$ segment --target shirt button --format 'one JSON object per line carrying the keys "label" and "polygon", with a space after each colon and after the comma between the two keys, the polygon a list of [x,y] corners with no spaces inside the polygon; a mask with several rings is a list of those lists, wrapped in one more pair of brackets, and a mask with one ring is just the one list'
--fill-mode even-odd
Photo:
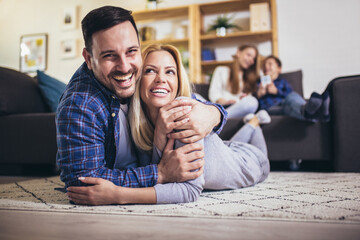
{"label": "shirt button", "polygon": [[117,114],[113,113],[111,115],[112,117],[116,117],[114,116]]}

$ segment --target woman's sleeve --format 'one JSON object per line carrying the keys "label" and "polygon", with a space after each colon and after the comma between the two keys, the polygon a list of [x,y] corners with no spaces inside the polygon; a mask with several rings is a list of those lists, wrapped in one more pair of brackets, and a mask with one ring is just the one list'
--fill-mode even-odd
{"label": "woman's sleeve", "polygon": [[229,70],[227,67],[221,66],[219,66],[215,68],[211,81],[209,91],[209,97],[210,101],[215,102],[220,98],[222,98],[224,97],[224,93],[226,86],[227,81],[229,76]]}
{"label": "woman's sleeve", "polygon": [[[201,193],[203,189],[205,183],[204,174],[196,179],[180,183],[175,183],[157,184],[154,186],[157,200],[157,204],[163,204],[180,203],[193,202],[197,200]],[[175,141],[175,149],[185,145],[179,141]],[[156,152],[152,157],[159,157],[158,152],[155,150],[156,146],[152,151]],[[202,139],[197,143],[204,144],[204,140]]]}

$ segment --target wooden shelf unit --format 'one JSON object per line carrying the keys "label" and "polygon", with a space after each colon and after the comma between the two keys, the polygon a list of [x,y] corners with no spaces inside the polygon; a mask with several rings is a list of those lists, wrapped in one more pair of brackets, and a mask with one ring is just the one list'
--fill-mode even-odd
{"label": "wooden shelf unit", "polygon": [[[218,43],[226,43],[230,41],[241,41],[245,40],[248,42],[271,41],[272,50],[272,54],[278,56],[277,23],[276,0],[239,0],[235,1],[226,1],[201,4],[194,4],[186,6],[167,8],[162,8],[154,10],[145,10],[132,13],[136,22],[154,22],[162,20],[170,20],[177,17],[183,17],[189,21],[188,32],[188,36],[183,39],[175,39],[171,38],[147,41],[140,43],[144,46],[155,43],[179,45],[186,46],[189,52],[189,76],[192,82],[197,83],[202,82],[202,75],[206,72],[212,71],[217,65],[230,65],[232,61],[201,61],[201,49],[205,47],[209,44],[215,45]],[[240,11],[249,11],[250,4],[255,3],[265,3],[269,3],[271,23],[271,30],[258,32],[245,31],[241,31],[229,33],[226,36],[220,37],[213,34],[206,34],[204,27],[204,17],[208,15],[217,14],[221,14]]]}

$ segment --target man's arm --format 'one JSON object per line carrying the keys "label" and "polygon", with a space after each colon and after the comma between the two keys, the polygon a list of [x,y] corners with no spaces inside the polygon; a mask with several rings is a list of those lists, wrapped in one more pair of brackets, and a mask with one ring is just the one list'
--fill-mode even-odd
{"label": "man's arm", "polygon": [[113,160],[114,162],[116,152],[114,144],[114,133],[105,133],[110,128],[105,112],[107,111],[104,106],[89,99],[84,96],[73,95],[60,103],[56,118],[58,148],[57,163],[61,171],[61,179],[68,185],[82,185],[78,178],[82,176],[103,178],[108,180],[119,186],[134,187],[146,187],[155,185],[158,177],[158,170],[155,164],[143,167],[133,168],[124,170],[116,169],[112,169]]}
{"label": "man's arm", "polygon": [[227,113],[221,105],[212,103],[207,101],[203,102],[199,100],[193,95],[196,100],[190,99],[185,101],[190,101],[192,105],[192,109],[189,115],[190,121],[178,128],[183,131],[168,134],[168,138],[178,139],[184,143],[193,143],[203,138],[213,131],[215,131],[217,134],[220,133],[227,120]]}

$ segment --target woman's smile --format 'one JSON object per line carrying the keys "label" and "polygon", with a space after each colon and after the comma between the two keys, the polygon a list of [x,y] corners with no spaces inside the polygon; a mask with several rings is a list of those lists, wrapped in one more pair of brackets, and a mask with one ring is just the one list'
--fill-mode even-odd
{"label": "woman's smile", "polygon": [[161,97],[166,97],[170,92],[170,90],[166,88],[152,88],[154,89],[150,89],[150,91],[154,96]]}
{"label": "woman's smile", "polygon": [[178,89],[178,81],[177,66],[175,61],[173,57],[169,52],[165,51],[156,51],[149,53],[144,61],[143,74],[141,80],[140,92],[140,96],[142,100],[146,105],[149,111],[154,111],[159,108],[169,103],[175,99]]}

